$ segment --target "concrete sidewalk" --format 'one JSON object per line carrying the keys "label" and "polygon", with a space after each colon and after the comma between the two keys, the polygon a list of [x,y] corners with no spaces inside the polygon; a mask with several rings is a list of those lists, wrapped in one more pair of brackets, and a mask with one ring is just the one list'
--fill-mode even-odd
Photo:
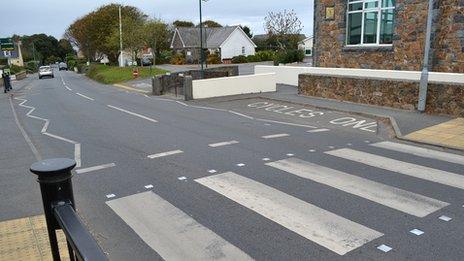
{"label": "concrete sidewalk", "polygon": [[263,93],[259,95],[264,98],[300,104],[338,111],[348,112],[373,117],[384,118],[389,119],[397,138],[410,141],[459,150],[464,150],[464,118],[458,118],[456,119],[450,116],[436,115],[431,115],[419,112],[362,104],[298,95],[297,86],[279,85],[276,93]]}

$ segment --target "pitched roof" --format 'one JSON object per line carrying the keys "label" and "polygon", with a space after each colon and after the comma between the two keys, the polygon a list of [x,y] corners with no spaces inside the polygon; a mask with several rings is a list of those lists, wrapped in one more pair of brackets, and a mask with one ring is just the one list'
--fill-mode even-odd
{"label": "pitched roof", "polygon": [[[219,48],[238,27],[239,26],[228,26],[224,27],[217,27],[203,28],[204,35],[203,36],[203,44],[209,48]],[[200,27],[177,27],[176,30],[181,38],[185,47],[200,47]]]}

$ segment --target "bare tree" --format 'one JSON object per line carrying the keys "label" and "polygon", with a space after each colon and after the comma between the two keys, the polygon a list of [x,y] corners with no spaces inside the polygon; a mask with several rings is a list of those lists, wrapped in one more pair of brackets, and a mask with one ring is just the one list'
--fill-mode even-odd
{"label": "bare tree", "polygon": [[294,49],[300,39],[300,34],[303,28],[302,24],[298,17],[293,9],[291,10],[284,10],[280,12],[269,12],[265,19],[265,28],[271,40],[277,43],[278,47],[282,50],[290,49]]}

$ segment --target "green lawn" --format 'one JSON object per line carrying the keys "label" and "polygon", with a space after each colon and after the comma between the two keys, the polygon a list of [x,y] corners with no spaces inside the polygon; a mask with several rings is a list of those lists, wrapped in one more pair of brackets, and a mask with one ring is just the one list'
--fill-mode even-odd
{"label": "green lawn", "polygon": [[[92,64],[89,69],[87,73],[88,77],[102,83],[107,84],[111,84],[118,83],[134,79],[132,74],[134,67],[123,67],[111,66],[100,64]],[[145,78],[150,77],[150,67],[139,67],[139,78]],[[164,74],[168,71],[153,67],[152,71],[154,75]]]}

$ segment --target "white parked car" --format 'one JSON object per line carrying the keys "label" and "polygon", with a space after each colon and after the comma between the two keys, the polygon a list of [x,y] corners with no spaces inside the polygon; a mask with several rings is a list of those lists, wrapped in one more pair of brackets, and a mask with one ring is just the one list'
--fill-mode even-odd
{"label": "white parked car", "polygon": [[53,68],[52,70],[51,66],[42,66],[40,67],[39,68],[39,79],[42,79],[44,77],[49,77],[54,78]]}

